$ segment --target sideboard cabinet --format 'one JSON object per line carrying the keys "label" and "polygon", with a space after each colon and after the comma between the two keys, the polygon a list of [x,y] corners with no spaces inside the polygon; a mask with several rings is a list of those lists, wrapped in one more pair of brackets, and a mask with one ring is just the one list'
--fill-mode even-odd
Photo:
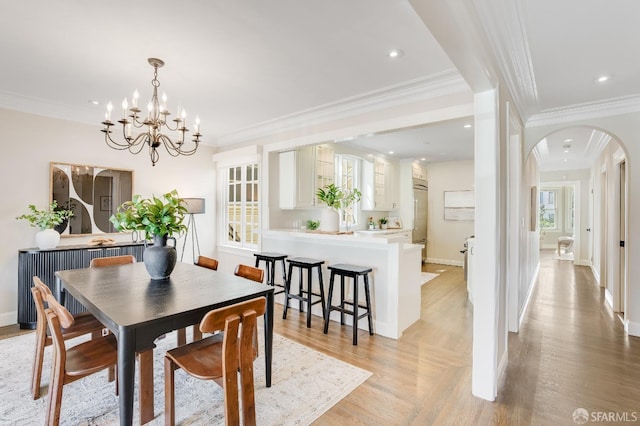
{"label": "sideboard cabinet", "polygon": [[[36,311],[31,292],[33,276],[37,276],[56,294],[55,284],[56,286],[55,272],[61,270],[88,268],[92,258],[132,254],[139,261],[143,261],[144,243],[120,243],[104,246],[94,246],[84,245],[62,246],[50,250],[28,249],[20,249],[18,254],[18,323],[21,329],[31,329],[35,328],[37,317]],[[84,307],[70,295],[67,295],[65,305],[73,315],[85,311]]]}

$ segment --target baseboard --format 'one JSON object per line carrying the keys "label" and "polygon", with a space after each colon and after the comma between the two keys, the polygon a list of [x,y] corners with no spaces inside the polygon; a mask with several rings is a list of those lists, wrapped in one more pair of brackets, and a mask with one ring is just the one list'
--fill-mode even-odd
{"label": "baseboard", "polygon": [[625,322],[624,327],[627,334],[633,336],[640,337],[640,323],[634,322],[628,321],[630,320],[625,320]]}
{"label": "baseboard", "polygon": [[538,262],[535,270],[529,285],[529,290],[522,309],[520,313],[519,324],[518,328],[520,329],[526,312],[533,294],[533,292],[537,283],[537,280],[540,268],[540,262]]}
{"label": "baseboard", "polygon": [[611,293],[608,289],[605,289],[604,293],[606,302],[611,309],[613,309],[613,297]]}
{"label": "baseboard", "polygon": [[584,266],[591,267],[591,262],[588,260],[581,259],[579,260],[574,260],[574,265],[579,266]]}
{"label": "baseboard", "polygon": [[427,258],[427,263],[441,264],[446,265],[456,266],[463,267],[464,265],[464,261],[444,259],[428,258],[430,257]]}
{"label": "baseboard", "polygon": [[601,286],[600,281],[600,277],[599,273],[595,268],[593,264],[590,266],[591,271],[596,283],[597,283],[597,288],[600,288]]}
{"label": "baseboard", "polygon": [[10,311],[12,312],[0,313],[0,326],[5,326],[17,324],[17,311]]}

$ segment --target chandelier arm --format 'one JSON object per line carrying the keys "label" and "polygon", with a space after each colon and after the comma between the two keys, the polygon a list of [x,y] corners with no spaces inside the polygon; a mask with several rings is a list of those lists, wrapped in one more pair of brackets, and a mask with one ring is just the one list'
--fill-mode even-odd
{"label": "chandelier arm", "polygon": [[[129,150],[132,154],[136,154],[140,153],[145,146],[148,139],[148,134],[144,133],[141,133],[136,137],[130,145]],[[137,147],[137,150],[133,149]]]}

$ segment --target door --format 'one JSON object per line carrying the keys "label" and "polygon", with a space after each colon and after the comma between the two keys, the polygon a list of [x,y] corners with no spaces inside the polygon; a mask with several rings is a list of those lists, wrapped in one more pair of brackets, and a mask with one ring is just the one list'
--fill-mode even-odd
{"label": "door", "polygon": [[624,161],[619,164],[619,175],[620,181],[619,186],[620,190],[619,195],[620,200],[619,207],[619,230],[620,234],[619,253],[619,268],[618,301],[619,311],[623,316],[625,311],[626,291],[626,284],[627,280],[626,269],[625,243],[626,237],[626,164]]}
{"label": "door", "polygon": [[427,238],[427,231],[428,213],[427,206],[428,194],[427,187],[422,185],[414,185],[414,221],[412,241],[416,244],[422,244],[425,246],[422,250],[422,258],[423,262],[426,262],[427,256],[426,250]]}

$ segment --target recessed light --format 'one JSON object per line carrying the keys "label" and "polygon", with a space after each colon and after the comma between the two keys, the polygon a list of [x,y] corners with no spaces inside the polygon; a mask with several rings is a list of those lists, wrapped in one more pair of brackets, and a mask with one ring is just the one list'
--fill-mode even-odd
{"label": "recessed light", "polygon": [[401,49],[391,49],[387,54],[389,58],[394,59],[402,57],[404,53]]}
{"label": "recessed light", "polygon": [[563,142],[572,142],[573,140],[572,138],[568,138],[568,139],[563,140]]}
{"label": "recessed light", "polygon": [[470,124],[466,124],[462,127],[466,128],[470,128],[473,126]]}
{"label": "recessed light", "polygon": [[89,100],[87,101],[93,105],[99,105],[100,102],[97,100]]}
{"label": "recessed light", "polygon": [[426,159],[427,158],[423,157],[422,156],[421,161],[426,161]]}
{"label": "recessed light", "polygon": [[568,161],[566,157],[565,159],[564,157],[563,162],[567,162]]}
{"label": "recessed light", "polygon": [[570,151],[571,145],[569,144],[565,144],[564,146],[563,144],[563,149],[565,153],[568,153]]}
{"label": "recessed light", "polygon": [[394,151],[389,151],[388,153],[391,155],[395,154],[394,153]]}
{"label": "recessed light", "polygon": [[598,77],[593,81],[596,83],[603,83],[609,80],[610,78],[611,77],[607,75],[603,75]]}

